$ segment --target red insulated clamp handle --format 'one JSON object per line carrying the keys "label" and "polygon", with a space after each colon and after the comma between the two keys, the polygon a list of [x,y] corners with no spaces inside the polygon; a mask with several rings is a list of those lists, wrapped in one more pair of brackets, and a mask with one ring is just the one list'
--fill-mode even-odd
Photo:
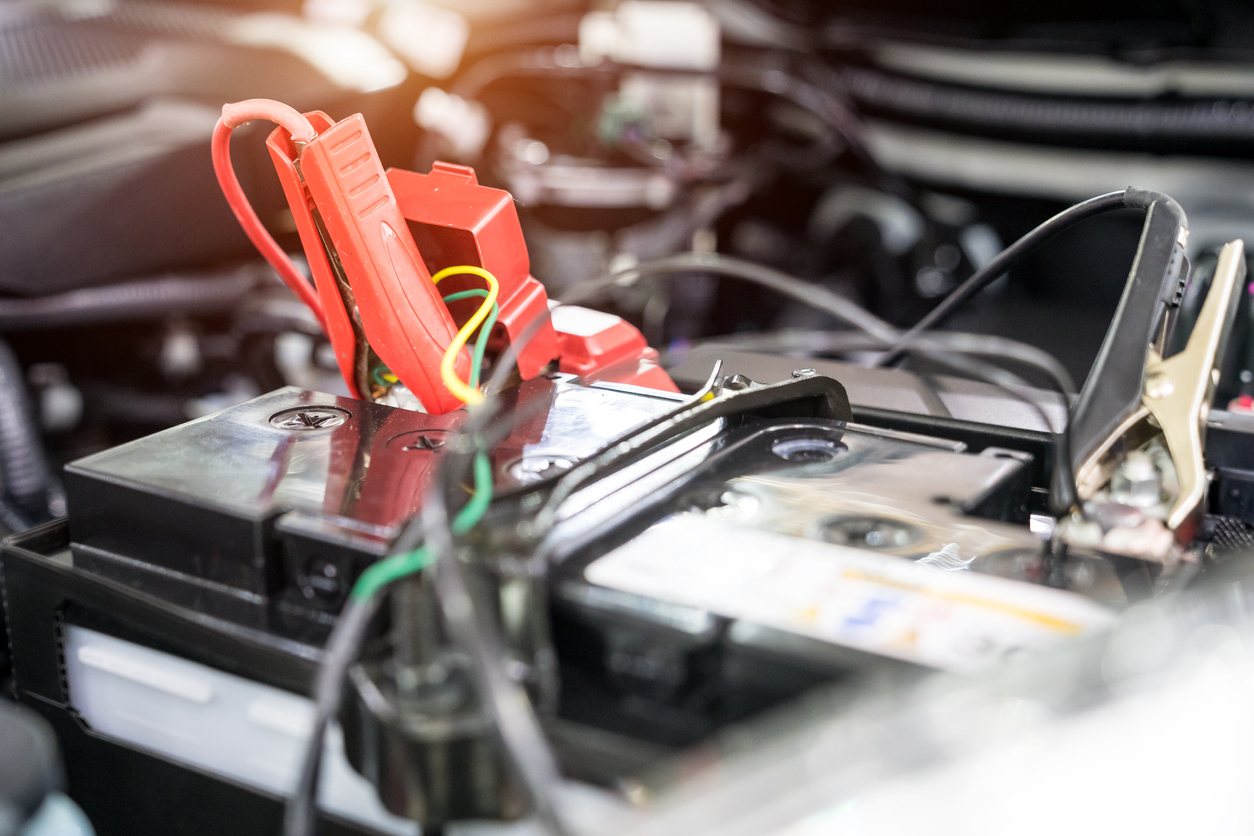
{"label": "red insulated clamp handle", "polygon": [[[321,132],[301,153],[301,168],[308,190],[334,243],[356,300],[365,334],[376,353],[432,414],[444,414],[463,405],[443,384],[439,370],[442,357],[458,329],[430,277],[399,208],[362,116],[358,113]],[[463,348],[454,369],[463,380],[469,377],[470,356]]]}

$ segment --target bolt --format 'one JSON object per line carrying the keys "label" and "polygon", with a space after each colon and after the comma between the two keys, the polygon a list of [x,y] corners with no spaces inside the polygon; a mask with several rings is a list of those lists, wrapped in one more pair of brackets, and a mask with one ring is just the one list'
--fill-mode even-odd
{"label": "bolt", "polygon": [[1123,462],[1116,468],[1111,480],[1111,497],[1116,502],[1141,508],[1148,508],[1158,505],[1162,500],[1161,473],[1151,457],[1144,452],[1134,451],[1127,454]]}
{"label": "bolt", "polygon": [[456,437],[446,430],[433,429],[429,430],[413,430],[398,434],[388,440],[387,447],[392,450],[415,453],[424,453],[437,452],[456,442]]}
{"label": "bolt", "polygon": [[791,376],[795,379],[799,379],[817,376],[817,371],[812,368],[803,368],[792,371]]}
{"label": "bolt", "polygon": [[313,406],[295,408],[281,411],[272,415],[268,420],[271,425],[285,430],[302,431],[329,429],[340,426],[348,420],[350,413],[340,408],[327,406],[326,407]]}

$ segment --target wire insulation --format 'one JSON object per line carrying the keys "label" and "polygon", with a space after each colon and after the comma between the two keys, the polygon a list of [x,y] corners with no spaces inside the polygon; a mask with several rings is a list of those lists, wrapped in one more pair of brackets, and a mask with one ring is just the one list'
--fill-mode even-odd
{"label": "wire insulation", "polygon": [[[494,302],[491,310],[480,329],[476,342],[472,358],[471,376],[469,382],[470,387],[478,388],[484,357],[491,332],[499,316],[499,306]],[[488,291],[480,289],[471,289],[443,297],[446,303],[455,302],[467,298],[484,298],[488,297]]]}
{"label": "wire insulation", "polygon": [[[393,582],[427,568],[435,559],[425,546],[416,549],[387,557],[371,565],[359,576],[350,593],[351,600],[361,601],[376,595]],[[470,530],[482,517],[492,500],[493,490],[492,470],[488,456],[481,452],[475,456],[474,465],[475,489],[471,499],[456,516],[452,524],[454,534],[462,534]]]}
{"label": "wire insulation", "polygon": [[1128,194],[1135,190],[1130,189],[1098,196],[1072,206],[1050,218],[1006,248],[987,264],[975,272],[894,343],[891,348],[874,363],[879,366],[891,365],[901,359],[907,348],[918,335],[942,324],[975,294],[994,282],[1027,253],[1046,240],[1084,220],[1097,215],[1129,207]]}
{"label": "wire insulation", "polygon": [[[349,601],[333,629],[316,676],[314,689],[315,713],[313,728],[302,759],[302,766],[295,792],[285,805],[284,836],[308,836],[315,831],[315,800],[327,727],[339,710],[348,673],[365,639],[370,622],[379,607],[382,593],[390,584],[429,567],[437,557],[426,547],[413,547],[413,542],[422,532],[412,533],[403,533],[397,542],[399,552],[374,564],[361,574],[350,593]],[[470,500],[455,517],[451,529],[458,534],[469,531],[482,517],[491,503],[493,489],[491,464],[486,454],[479,450],[474,459],[475,491]]]}
{"label": "wire insulation", "polygon": [[487,296],[479,308],[461,328],[447,349],[441,361],[440,370],[443,383],[453,395],[468,405],[476,405],[483,402],[484,396],[476,386],[469,385],[458,378],[454,367],[458,355],[469,339],[471,335],[488,317],[496,303],[499,292],[499,283],[493,274],[481,267],[466,265],[444,268],[432,276],[432,282],[437,285],[446,278],[456,275],[473,275],[483,279],[489,286]]}
{"label": "wire insulation", "polygon": [[247,198],[234,171],[230,154],[230,140],[234,129],[252,120],[265,120],[273,122],[286,130],[298,144],[312,141],[317,135],[307,118],[287,105],[264,99],[253,99],[224,105],[222,115],[214,129],[211,146],[213,166],[221,189],[232,211],[246,234],[261,254],[285,283],[314,313],[325,331],[325,318],[320,300],[316,292],[262,223]]}

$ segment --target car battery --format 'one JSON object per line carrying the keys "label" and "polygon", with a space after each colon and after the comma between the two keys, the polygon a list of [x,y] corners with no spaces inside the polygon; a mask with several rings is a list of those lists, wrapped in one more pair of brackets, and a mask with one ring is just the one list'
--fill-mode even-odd
{"label": "car battery", "polygon": [[[647,767],[639,752],[671,752],[821,683],[855,676],[918,678],[934,668],[965,670],[1107,624],[1121,591],[1109,568],[1097,560],[1071,560],[1064,590],[1043,587],[1041,543],[1026,525],[1037,466],[1024,450],[994,447],[951,421],[932,436],[852,423],[844,417],[781,409],[764,396],[762,410],[703,422],[568,496],[540,548],[548,560],[548,599],[560,681],[557,715],[548,725],[567,774],[612,783],[626,769]],[[159,833],[177,819],[186,833],[275,833],[310,729],[309,687],[325,641],[357,575],[386,552],[401,525],[418,511],[426,484],[466,413],[436,416],[287,387],[199,420],[72,462],[64,472],[70,517],[7,540],[2,555],[17,696],[52,721],[66,749],[70,792],[102,832]],[[524,382],[504,395],[505,408],[522,417],[490,453],[500,506],[482,524],[498,525],[552,479],[632,429],[676,410],[685,396],[553,374]],[[325,832],[413,833],[417,825],[386,812],[367,779],[355,772],[352,727],[330,733],[319,803],[330,819]],[[178,818],[190,803],[199,811],[195,821]]]}
{"label": "car battery", "polygon": [[[292,788],[313,708],[307,696],[323,644],[357,574],[383,554],[402,523],[416,512],[435,461],[465,413],[436,416],[286,387],[217,414],[72,462],[64,474],[70,517],[10,538],[3,553],[3,575],[16,695],[51,720],[66,747],[69,790],[101,832],[166,833],[175,820],[182,834],[278,832],[282,798]],[[629,387],[576,385],[571,376],[558,374],[522,383],[507,398],[530,416],[492,451],[496,482],[503,492],[575,463],[631,427],[664,413],[682,396]],[[416,833],[416,825],[386,813],[368,783],[349,767],[339,732],[331,734],[319,803],[333,818],[324,832]]]}
{"label": "car battery", "polygon": [[[818,683],[858,676],[905,681],[934,669],[974,671],[1016,652],[1044,646],[1105,626],[1125,596],[1111,565],[1096,556],[1074,555],[1067,563],[1063,591],[1042,586],[1048,572],[1042,542],[1025,524],[1031,456],[996,446],[972,454],[964,442],[850,423],[788,420],[709,429],[688,439],[672,458],[689,462],[681,474],[637,471],[581,503],[555,533],[554,628],[566,686],[584,689],[580,705],[620,733],[670,745],[691,744],[726,723],[761,710]],[[581,516],[615,520],[611,526],[589,525]]]}

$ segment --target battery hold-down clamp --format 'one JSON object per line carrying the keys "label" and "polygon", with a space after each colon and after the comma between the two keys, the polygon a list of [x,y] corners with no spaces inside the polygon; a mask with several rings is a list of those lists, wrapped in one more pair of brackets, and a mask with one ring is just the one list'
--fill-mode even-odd
{"label": "battery hold-down clamp", "polygon": [[[214,166],[227,201],[253,243],[281,277],[320,319],[351,395],[366,400],[394,400],[403,386],[430,413],[441,414],[458,409],[467,398],[452,391],[441,368],[465,382],[473,362],[466,348],[451,349],[456,335],[476,313],[476,300],[468,297],[446,304],[444,297],[483,287],[487,273],[496,279],[499,314],[488,338],[488,351],[498,354],[522,336],[539,316],[547,319],[517,352],[517,372],[523,380],[554,369],[590,378],[678,391],[637,329],[620,318],[598,312],[563,307],[551,320],[546,289],[530,273],[529,257],[514,202],[509,192],[480,185],[472,168],[437,161],[428,175],[383,167],[361,114],[336,122],[320,111],[302,114],[278,102],[260,99],[225,105],[213,139]],[[245,198],[230,162],[230,135],[235,128],[257,118],[278,123],[267,142],[310,267],[312,287],[266,230]],[[451,275],[438,288],[432,279],[442,273]]]}

